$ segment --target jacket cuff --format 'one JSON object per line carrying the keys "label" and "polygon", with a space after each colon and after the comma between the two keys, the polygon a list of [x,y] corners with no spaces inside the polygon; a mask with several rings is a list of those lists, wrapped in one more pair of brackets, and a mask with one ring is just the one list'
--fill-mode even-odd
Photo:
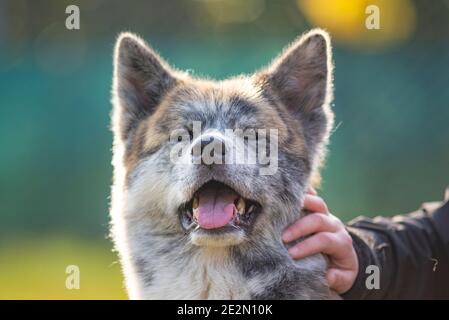
{"label": "jacket cuff", "polygon": [[370,247],[366,244],[373,241],[372,239],[371,232],[364,230],[354,228],[350,227],[346,227],[347,230],[351,236],[353,240],[353,246],[355,250],[358,260],[358,273],[356,278],[351,288],[340,296],[346,300],[358,300],[366,298],[367,294],[367,290],[365,282],[366,278],[365,271],[368,265],[374,264],[375,259]]}

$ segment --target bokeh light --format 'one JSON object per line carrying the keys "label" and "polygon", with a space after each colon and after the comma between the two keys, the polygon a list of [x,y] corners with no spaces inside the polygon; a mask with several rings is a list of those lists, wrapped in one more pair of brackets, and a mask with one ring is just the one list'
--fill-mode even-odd
{"label": "bokeh light", "polygon": [[[409,0],[397,0],[393,1],[385,0],[297,0],[298,8],[306,17],[312,25],[323,27],[328,30],[336,41],[340,41],[350,45],[369,48],[386,46],[400,43],[408,39],[412,36],[416,26],[416,14],[413,2]],[[366,8],[373,5],[378,6],[380,15],[380,29],[376,30],[366,28],[365,22],[369,14],[366,12]]]}
{"label": "bokeh light", "polygon": [[[0,0],[0,147],[0,298],[63,299],[126,298],[117,257],[108,238],[108,214],[111,177],[111,152],[112,138],[109,126],[113,46],[119,32],[126,30],[138,33],[177,68],[190,70],[195,75],[221,79],[241,73],[249,73],[264,66],[297,36],[314,27],[326,28],[332,36],[335,67],[335,97],[333,105],[338,127],[332,134],[328,160],[323,172],[322,195],[335,215],[346,221],[357,216],[391,215],[415,210],[422,202],[441,199],[444,189],[449,183],[449,89],[449,1],[407,0],[193,0],[165,1],[77,0],[81,13],[81,30],[70,31],[65,28],[65,7],[74,3],[70,0]],[[81,267],[81,289],[77,291],[65,289],[65,267],[70,263]],[[380,30],[368,30],[365,26],[367,5],[377,5],[380,10]]]}

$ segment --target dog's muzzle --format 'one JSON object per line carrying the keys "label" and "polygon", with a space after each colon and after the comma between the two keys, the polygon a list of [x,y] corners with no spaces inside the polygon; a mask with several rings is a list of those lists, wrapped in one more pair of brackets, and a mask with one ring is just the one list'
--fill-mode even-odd
{"label": "dog's muzzle", "polygon": [[191,200],[180,208],[180,215],[181,223],[186,233],[190,233],[191,239],[195,244],[202,245],[218,245],[220,246],[239,243],[244,240],[246,233],[250,231],[250,228],[255,218],[260,211],[261,207],[257,202],[246,199],[233,189],[223,183],[215,181],[209,181],[197,190]]}

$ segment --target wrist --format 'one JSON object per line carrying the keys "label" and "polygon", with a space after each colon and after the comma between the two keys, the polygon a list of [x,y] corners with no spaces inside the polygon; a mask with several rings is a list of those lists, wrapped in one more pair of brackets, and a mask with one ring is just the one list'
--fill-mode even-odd
{"label": "wrist", "polygon": [[358,236],[356,231],[350,227],[345,227],[353,240],[353,247],[355,252],[357,267],[355,271],[356,275],[352,284],[349,289],[340,294],[345,299],[363,299],[366,293],[365,280],[365,275],[364,271],[368,265],[372,264],[372,259],[366,254],[370,252],[369,248],[364,248],[367,246],[362,239]]}

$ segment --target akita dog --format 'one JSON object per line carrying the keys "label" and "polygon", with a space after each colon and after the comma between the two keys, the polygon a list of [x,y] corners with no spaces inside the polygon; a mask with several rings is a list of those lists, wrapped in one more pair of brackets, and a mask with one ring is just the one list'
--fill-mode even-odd
{"label": "akita dog", "polygon": [[[221,81],[197,79],[168,65],[141,38],[129,33],[120,34],[116,44],[114,62],[112,127],[114,135],[113,157],[114,173],[111,210],[111,233],[123,267],[129,297],[133,299],[327,299],[338,297],[328,287],[325,276],[327,266],[324,256],[316,255],[297,261],[290,258],[280,235],[285,227],[300,217],[305,192],[318,178],[333,120],[330,104],[332,97],[332,68],[329,34],[321,30],[313,30],[298,39],[267,67],[251,75],[243,75]],[[228,162],[228,155],[240,156],[250,150],[265,150],[272,147],[267,153],[269,162],[256,161]],[[212,155],[226,161],[209,163],[203,159],[203,150],[214,145]],[[200,150],[199,161],[184,161],[198,158],[194,150]],[[197,123],[201,126],[199,134],[194,132]],[[256,135],[244,136],[248,130]],[[241,137],[239,144],[232,138]],[[256,134],[263,131],[276,134]]]}

